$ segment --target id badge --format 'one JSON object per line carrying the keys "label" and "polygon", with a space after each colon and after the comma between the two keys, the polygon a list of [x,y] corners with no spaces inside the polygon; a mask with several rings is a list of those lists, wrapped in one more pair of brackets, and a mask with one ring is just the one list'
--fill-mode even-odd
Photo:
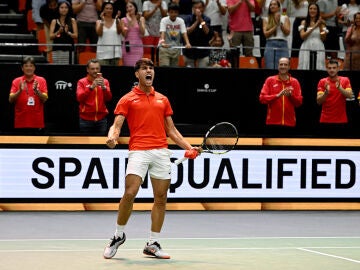
{"label": "id badge", "polygon": [[27,105],[30,106],[34,106],[35,105],[35,101],[34,97],[28,97],[28,100]]}

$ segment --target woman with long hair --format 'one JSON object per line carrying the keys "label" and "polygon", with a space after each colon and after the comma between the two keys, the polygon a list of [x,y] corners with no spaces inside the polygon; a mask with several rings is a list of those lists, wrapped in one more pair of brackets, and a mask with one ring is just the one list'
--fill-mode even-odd
{"label": "woman with long hair", "polygon": [[101,65],[118,65],[121,57],[121,36],[122,28],[120,20],[119,21],[120,12],[116,12],[112,2],[104,2],[101,7],[100,20],[96,20],[96,32],[98,36],[98,39],[96,52],[96,56],[99,61]]}
{"label": "woman with long hair", "polygon": [[78,36],[78,30],[76,21],[73,17],[72,8],[70,2],[63,0],[58,1],[57,18],[52,20],[50,26],[50,39],[53,40],[53,48],[52,55],[53,63],[62,64],[67,64],[71,63],[72,56],[73,52],[73,46]]}
{"label": "woman with long hair", "polygon": [[315,60],[311,55],[315,56],[316,54],[316,67],[314,66],[317,70],[325,70],[325,47],[323,42],[326,37],[327,31],[324,20],[320,16],[320,11],[319,6],[315,3],[313,3],[308,5],[308,13],[306,19],[302,21],[299,27],[300,37],[302,38],[303,42],[300,48],[299,57],[298,69],[303,69],[310,70],[310,62]]}
{"label": "woman with long hair", "polygon": [[287,37],[290,33],[290,21],[287,15],[281,14],[281,4],[279,0],[271,0],[269,6],[268,13],[268,17],[263,17],[263,32],[266,39],[265,49],[264,54],[265,64],[265,68],[272,69],[276,69],[280,58],[285,57],[289,58],[289,54]]}
{"label": "woman with long hair", "polygon": [[122,57],[124,66],[134,66],[139,59],[143,57],[144,52],[142,38],[145,33],[145,20],[143,16],[138,16],[138,10],[137,5],[133,2],[129,1],[126,5],[126,9],[127,11],[126,16],[121,19],[122,25],[122,34],[124,38],[122,46]]}
{"label": "woman with long hair", "polygon": [[350,27],[349,25],[345,38],[346,46],[347,50],[346,51],[346,55],[344,69],[349,70],[359,70],[360,68],[360,12],[358,12],[354,15],[353,19],[353,23]]}

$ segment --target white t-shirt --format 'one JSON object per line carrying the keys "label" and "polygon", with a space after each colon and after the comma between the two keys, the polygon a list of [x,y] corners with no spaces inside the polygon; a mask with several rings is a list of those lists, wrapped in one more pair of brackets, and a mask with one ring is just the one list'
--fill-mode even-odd
{"label": "white t-shirt", "polygon": [[182,34],[187,32],[185,24],[183,19],[179,17],[177,17],[175,21],[171,21],[169,17],[169,16],[162,18],[161,22],[160,23],[160,32],[165,32],[165,43],[168,44],[175,46],[180,46],[181,44],[181,38]]}

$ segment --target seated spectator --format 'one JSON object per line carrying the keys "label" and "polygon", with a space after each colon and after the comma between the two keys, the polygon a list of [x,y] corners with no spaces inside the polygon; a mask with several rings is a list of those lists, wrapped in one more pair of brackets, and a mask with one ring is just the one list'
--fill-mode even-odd
{"label": "seated spectator", "polygon": [[310,63],[312,59],[311,56],[311,52],[315,56],[316,54],[316,66],[312,67],[313,69],[320,70],[325,70],[325,47],[323,42],[325,39],[327,34],[327,30],[324,22],[320,16],[320,11],[318,5],[313,3],[308,6],[308,14],[305,20],[302,21],[299,27],[300,36],[304,40],[300,48],[298,69],[304,69],[309,70],[311,65]]}
{"label": "seated spectator", "polygon": [[160,30],[159,53],[159,66],[170,66],[175,67],[179,66],[179,57],[181,52],[181,48],[172,48],[172,46],[181,46],[181,36],[185,42],[185,47],[190,48],[191,46],[188,39],[186,27],[183,18],[178,17],[179,13],[179,6],[176,4],[170,3],[168,7],[168,12],[169,16],[162,18],[160,25]]}
{"label": "seated spectator", "polygon": [[209,66],[212,67],[217,67],[222,68],[220,67],[230,68],[231,66],[229,51],[224,48],[223,49],[224,43],[224,42],[223,38],[221,34],[215,31],[214,34],[213,38],[210,40],[209,45],[215,48],[210,50],[209,61]]}
{"label": "seated spectator", "polygon": [[276,66],[279,61],[279,59],[284,57],[288,58],[289,57],[287,37],[290,33],[290,23],[289,19],[286,15],[282,15],[280,9],[281,5],[280,1],[276,0],[272,0],[270,1],[268,17],[263,17],[263,33],[266,38],[266,42],[264,54],[265,64],[265,68],[270,69],[276,69]]}
{"label": "seated spectator", "polygon": [[97,44],[97,50],[96,55],[101,65],[118,65],[121,57],[121,34],[122,30],[121,23],[119,19],[120,11],[116,14],[113,6],[112,2],[104,2],[101,9],[100,19],[96,23],[96,32],[99,36]]}
{"label": "seated spectator", "polygon": [[145,31],[145,20],[143,16],[138,16],[138,9],[137,5],[133,2],[129,1],[126,6],[126,16],[121,19],[122,27],[123,42],[122,47],[122,61],[124,66],[134,66],[137,61],[143,56],[144,50],[142,41]]}
{"label": "seated spectator", "polygon": [[[52,52],[53,63],[60,64],[67,64],[71,63],[72,56],[73,50],[73,46],[78,36],[78,33],[76,21],[72,16],[72,10],[71,6],[69,2],[64,0],[58,1],[57,18],[52,20],[50,27],[50,39],[53,40],[53,54]],[[60,46],[63,44],[68,44],[72,46]]]}
{"label": "seated spectator", "polygon": [[[210,19],[204,13],[205,3],[201,0],[193,0],[193,14],[186,16],[184,21],[187,28],[187,32],[189,39],[190,44],[194,47],[209,47],[209,42],[211,39],[213,34],[210,28]],[[184,49],[184,54],[185,66],[190,67],[199,67],[201,68],[208,67],[210,50],[201,48],[193,48],[189,49]]]}

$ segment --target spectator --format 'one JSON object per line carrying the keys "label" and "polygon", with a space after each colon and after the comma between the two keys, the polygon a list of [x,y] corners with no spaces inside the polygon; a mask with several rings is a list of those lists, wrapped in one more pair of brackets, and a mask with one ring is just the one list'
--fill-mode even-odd
{"label": "spectator", "polygon": [[169,3],[173,3],[179,5],[179,17],[183,18],[184,20],[187,15],[191,15],[192,14],[192,10],[193,0],[170,0]]}
{"label": "spectator", "polygon": [[204,14],[208,17],[209,17],[211,21],[210,25],[212,33],[213,32],[217,32],[222,35],[224,29],[223,28],[223,23],[225,14],[226,16],[227,10],[227,4],[226,0],[205,0],[205,7]]}
{"label": "spectator", "polygon": [[[67,64],[71,63],[73,48],[74,43],[78,36],[78,31],[76,21],[72,16],[72,10],[71,6],[69,2],[64,0],[60,0],[58,3],[58,14],[56,19],[53,19],[50,25],[50,39],[53,40],[53,51],[52,53],[53,63],[60,64]],[[70,46],[62,45],[64,44],[72,45]]]}
{"label": "spectator", "polygon": [[[31,1],[32,13],[32,19],[34,23],[35,21],[36,27],[36,32],[37,32],[42,29],[43,29],[44,25],[43,19],[41,18],[40,13],[40,7],[46,4],[46,0],[33,0]],[[11,0],[13,1],[15,0]]]}
{"label": "spectator", "polygon": [[343,38],[343,44],[345,49],[346,49],[346,45],[345,38],[348,28],[349,27],[354,23],[354,15],[358,12],[360,11],[360,7],[357,3],[357,0],[351,0],[349,1],[345,1],[348,2],[348,6],[344,3],[341,8],[340,13],[337,19],[339,21],[337,21],[342,31],[341,35]]}
{"label": "spectator", "polygon": [[268,16],[263,18],[263,33],[266,38],[266,42],[264,55],[265,63],[265,68],[272,69],[276,69],[276,63],[278,63],[280,58],[285,57],[289,57],[287,37],[290,32],[290,22],[288,16],[282,15],[280,9],[281,5],[280,1],[276,0],[271,0],[269,7],[269,11]]}
{"label": "spectator", "polygon": [[134,66],[137,61],[143,56],[144,52],[142,38],[145,33],[145,20],[143,16],[138,17],[138,9],[137,5],[133,2],[129,1],[126,6],[127,12],[125,17],[121,19],[123,32],[122,33],[124,38],[122,48],[123,66]]}
{"label": "spectator", "polygon": [[286,13],[289,18],[290,22],[290,26],[291,32],[288,39],[289,45],[292,49],[291,54],[292,57],[298,57],[299,55],[299,50],[301,45],[303,41],[301,37],[300,36],[299,27],[302,21],[306,19],[308,12],[309,1],[305,0],[288,0],[287,3],[286,9]]}
{"label": "spectator", "polygon": [[[193,14],[186,16],[184,21],[187,28],[187,32],[189,39],[191,45],[199,47],[209,47],[209,42],[211,39],[213,34],[210,28],[210,18],[203,14],[204,12],[205,4],[200,0],[193,0]],[[190,49],[185,49],[184,54],[185,66],[190,67],[199,67],[201,68],[208,67],[209,61],[209,55],[210,51],[208,49],[198,48],[192,48]]]}
{"label": "spectator", "polygon": [[260,94],[260,103],[267,105],[266,130],[267,135],[274,136],[285,136],[289,134],[294,134],[294,128],[296,125],[296,117],[295,108],[299,107],[302,103],[303,98],[302,96],[301,87],[297,79],[293,78],[288,72],[290,68],[290,59],[283,57],[279,59],[278,66],[278,75],[268,77],[265,81]]}
{"label": "spectator", "polygon": [[121,23],[119,19],[120,11],[116,14],[112,2],[104,2],[102,5],[100,17],[101,19],[96,22],[96,32],[98,35],[97,50],[96,55],[101,65],[119,65],[119,61],[121,57],[121,36],[122,30]]}
{"label": "spectator", "polygon": [[9,102],[15,104],[14,123],[14,127],[18,132],[30,135],[38,135],[43,133],[45,125],[44,118],[44,104],[48,98],[47,82],[46,82],[45,78],[35,75],[35,61],[33,57],[26,56],[23,60],[21,68],[23,73],[23,75],[14,79],[11,86],[9,98]]}
{"label": "spectator", "polygon": [[345,37],[346,47],[347,48],[345,62],[344,69],[349,70],[360,70],[360,12],[359,12],[354,15],[353,19],[353,23],[348,29]]}
{"label": "spectator", "polygon": [[167,5],[165,1],[161,0],[146,0],[143,4],[143,15],[145,19],[146,31],[147,31],[143,39],[143,43],[146,47],[144,49],[144,53],[147,55],[155,56],[155,50],[159,42],[160,36],[160,22],[163,17],[167,16]]}
{"label": "spectator", "polygon": [[224,48],[223,49],[224,44],[224,40],[221,34],[215,31],[212,39],[210,40],[209,45],[215,49],[210,49],[209,62],[209,66],[211,67],[215,67],[222,68],[220,67],[229,68],[232,66],[230,61],[231,57],[229,53],[229,51]]}
{"label": "spectator", "polygon": [[79,121],[80,133],[86,134],[97,135],[101,136],[106,134],[108,126],[107,125],[107,120],[108,110],[105,103],[110,101],[112,97],[109,81],[102,76],[100,62],[96,59],[92,59],[88,61],[86,68],[87,72],[87,76],[79,80],[77,84],[76,96],[79,103]]}
{"label": "spectator", "polygon": [[[309,70],[312,64],[313,64],[317,64],[311,68],[318,70],[325,70],[325,49],[323,41],[325,40],[327,33],[324,20],[320,17],[320,13],[319,6],[315,3],[313,3],[308,6],[308,14],[305,20],[302,21],[299,27],[300,37],[304,40],[302,44],[300,49],[299,58],[298,69],[304,69]],[[316,63],[311,57],[316,54]],[[310,61],[314,61],[313,63]]]}
{"label": "spectator", "polygon": [[[50,38],[50,27],[51,21],[57,17],[58,0],[46,0],[46,3],[40,7],[40,17],[41,17],[43,21],[45,34],[46,42],[47,44],[51,44],[53,42]],[[52,49],[52,47],[48,45],[47,48],[47,52],[50,52]]]}
{"label": "spectator", "polygon": [[[137,16],[138,15],[142,15],[142,9],[143,1],[141,0],[115,0],[114,2],[113,0],[114,9],[116,13],[119,11],[120,11],[120,15],[119,17],[120,19],[126,16],[126,6],[129,1],[135,3],[138,8]],[[103,1],[109,1],[107,0],[100,0]]]}
{"label": "spectator", "polygon": [[330,59],[327,64],[327,69],[328,77],[320,79],[317,88],[317,104],[322,106],[320,118],[320,135],[336,137],[346,134],[348,126],[348,121],[346,107],[346,98],[352,99],[353,95],[352,89],[349,78],[338,75],[339,67],[338,61],[334,59]]}
{"label": "spectator", "polygon": [[179,13],[179,6],[171,2],[168,7],[168,12],[169,16],[162,18],[160,25],[160,30],[159,53],[159,66],[170,66],[175,67],[179,66],[179,57],[181,52],[180,48],[172,48],[172,46],[181,46],[181,36],[184,40],[186,49],[191,47],[187,34],[186,27],[183,18],[178,17]]}
{"label": "spectator", "polygon": [[254,29],[251,14],[254,10],[255,6],[254,0],[240,0],[242,1],[234,0],[227,0],[228,9],[229,15],[229,24],[228,22],[230,33],[229,38],[229,42],[231,47],[237,47],[241,45],[243,46],[244,56],[252,56],[252,53],[254,45]]}
{"label": "spectator", "polygon": [[337,55],[340,48],[339,45],[339,41],[340,29],[337,24],[337,17],[340,13],[341,9],[338,5],[338,0],[318,0],[317,3],[320,9],[320,15],[325,21],[326,26],[329,32],[328,33],[326,39],[324,43],[326,51],[326,56],[335,59],[337,58]]}
{"label": "spectator", "polygon": [[[76,17],[77,24],[79,35],[78,34],[79,52],[86,50],[85,49],[85,44],[88,42],[93,45],[97,44],[98,36],[96,32],[96,22],[98,19],[98,12],[101,10],[102,2],[101,0],[72,0],[72,8]],[[96,51],[96,47],[91,45],[90,50],[94,52]]]}

